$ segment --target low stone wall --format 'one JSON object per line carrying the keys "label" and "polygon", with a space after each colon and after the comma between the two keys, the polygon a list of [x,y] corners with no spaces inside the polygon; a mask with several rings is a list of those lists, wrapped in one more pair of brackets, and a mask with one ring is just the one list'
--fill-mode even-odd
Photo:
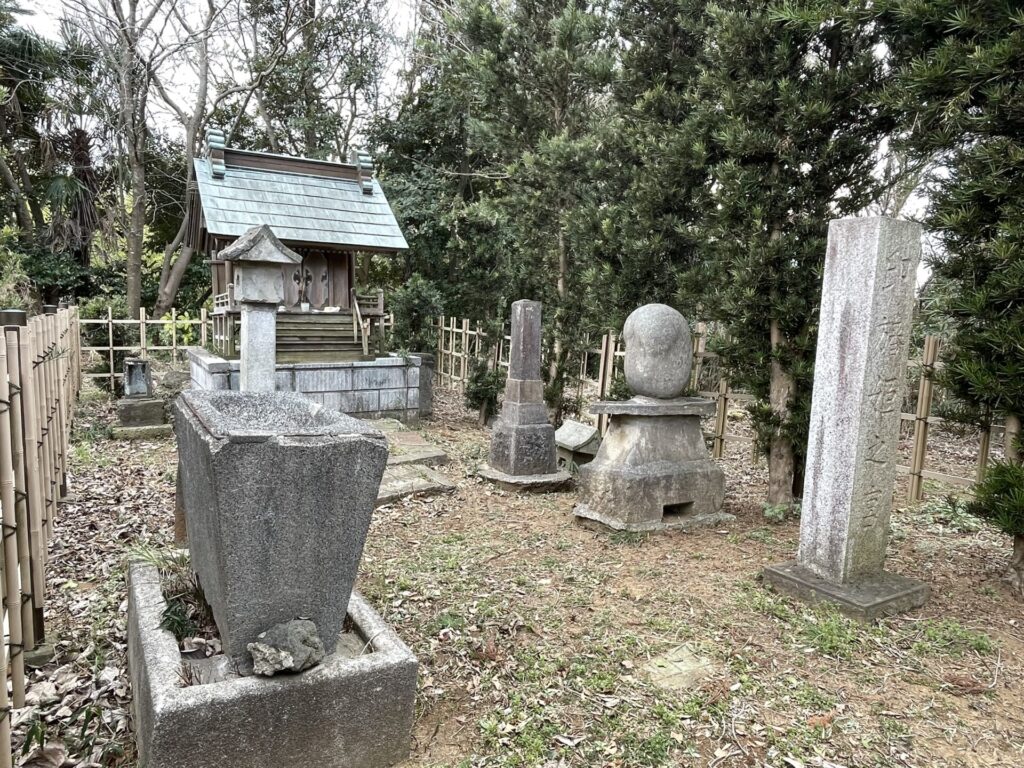
{"label": "low stone wall", "polygon": [[[299,392],[328,407],[359,418],[396,418],[406,423],[416,423],[420,417],[432,414],[432,381],[434,373],[433,355],[388,356],[369,361],[280,364],[276,366],[277,390]],[[204,390],[239,390],[239,362],[226,360],[202,348],[189,348],[191,387]]]}

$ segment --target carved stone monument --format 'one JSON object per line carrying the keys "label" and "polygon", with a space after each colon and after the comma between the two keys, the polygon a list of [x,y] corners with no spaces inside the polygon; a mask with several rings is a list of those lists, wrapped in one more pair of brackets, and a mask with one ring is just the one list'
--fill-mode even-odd
{"label": "carved stone monument", "polygon": [[733,515],[721,512],[724,496],[724,473],[708,456],[701,428],[701,417],[714,413],[714,403],[707,399],[680,396],[688,385],[692,364],[692,339],[688,325],[681,314],[667,305],[650,304],[633,311],[624,326],[626,380],[635,395],[631,400],[599,402],[590,408],[593,414],[610,414],[610,426],[594,460],[579,469],[581,500],[573,512],[579,517],[593,519],[618,530],[645,531],[691,528],[733,520]]}
{"label": "carved stone monument", "polygon": [[489,463],[479,470],[481,476],[503,487],[514,490],[547,491],[563,488],[571,479],[569,474],[557,469],[554,429],[548,422],[541,375],[541,302],[521,300],[512,304],[511,342],[509,370],[501,413],[492,433]]}
{"label": "carved stone monument", "polygon": [[301,256],[282,244],[267,225],[263,225],[249,230],[220,253],[220,259],[234,262],[234,296],[241,303],[240,324],[240,390],[254,392],[274,392],[276,388],[276,324],[278,307],[285,298],[283,265],[296,265],[301,263]]}
{"label": "carved stone monument", "polygon": [[859,218],[834,221],[830,223],[823,287],[798,554],[796,562],[770,567],[763,572],[767,581],[780,590],[811,601],[828,600],[853,617],[868,620],[917,607],[928,599],[928,586],[883,570],[887,543],[896,468],[896,453],[921,233],[919,224],[883,218]]}
{"label": "carved stone monument", "polygon": [[175,406],[175,426],[182,469],[180,486],[188,519],[190,559],[211,609],[225,653],[195,660],[165,627],[168,601],[155,565],[135,563],[129,571],[128,650],[133,693],[132,708],[140,761],[149,768],[221,768],[229,765],[250,768],[384,768],[405,760],[410,749],[418,665],[416,657],[353,587],[388,451],[384,435],[366,424],[297,394],[194,390],[182,393]]}
{"label": "carved stone monument", "polygon": [[117,403],[118,425],[112,428],[112,436],[121,439],[139,439],[161,437],[171,434],[171,425],[167,423],[164,399],[154,396],[152,378],[149,360],[141,358],[126,358],[124,362],[122,384],[124,396]]}

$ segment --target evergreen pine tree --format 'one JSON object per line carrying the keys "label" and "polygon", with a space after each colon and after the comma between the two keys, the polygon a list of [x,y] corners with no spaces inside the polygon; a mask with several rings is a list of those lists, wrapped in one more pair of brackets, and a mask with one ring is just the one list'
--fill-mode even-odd
{"label": "evergreen pine tree", "polygon": [[1013,568],[1018,589],[1024,590],[1024,473],[1015,434],[1020,433],[1020,418],[1024,410],[1024,76],[1024,6],[1010,0],[888,0],[879,5],[899,74],[887,97],[901,111],[909,149],[934,162],[935,171],[930,180],[927,225],[941,245],[931,265],[936,277],[953,286],[944,307],[953,333],[943,349],[945,367],[941,378],[967,406],[961,416],[987,428],[994,418],[1004,417],[1007,427],[1006,458],[1013,466],[997,465],[978,489],[971,509],[991,517],[1014,541]]}
{"label": "evergreen pine tree", "polygon": [[720,322],[727,336],[718,348],[733,385],[758,397],[752,411],[760,448],[769,456],[769,505],[790,504],[799,490],[809,411],[822,274],[828,220],[857,212],[876,196],[878,183],[872,173],[878,143],[891,127],[888,117],[874,106],[885,72],[875,50],[881,36],[875,24],[857,17],[870,5],[866,0],[850,3],[804,0],[781,3],[733,1],[711,7],[704,69],[694,93],[693,114],[701,139],[709,145],[711,183],[702,262],[683,274],[680,297],[689,314]]}

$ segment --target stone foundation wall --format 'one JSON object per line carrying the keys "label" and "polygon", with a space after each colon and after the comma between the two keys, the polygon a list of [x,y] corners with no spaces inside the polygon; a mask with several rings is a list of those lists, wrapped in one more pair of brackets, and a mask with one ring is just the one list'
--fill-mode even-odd
{"label": "stone foundation wall", "polygon": [[[276,366],[277,391],[300,392],[329,408],[360,418],[396,418],[406,423],[415,423],[420,417],[432,414],[433,357],[429,355],[411,355],[406,357],[392,356],[357,362],[280,364]],[[189,354],[192,388],[206,390],[239,390],[239,362],[226,360],[201,348],[189,348]]]}

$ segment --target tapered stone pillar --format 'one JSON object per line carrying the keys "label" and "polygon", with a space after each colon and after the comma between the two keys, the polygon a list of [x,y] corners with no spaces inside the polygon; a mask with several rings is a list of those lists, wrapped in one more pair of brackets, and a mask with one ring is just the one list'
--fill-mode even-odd
{"label": "tapered stone pillar", "polygon": [[922,228],[914,223],[883,218],[861,218],[832,221],[830,225],[822,297],[797,562],[766,568],[766,580],[779,589],[809,600],[829,600],[850,616],[867,620],[917,607],[927,601],[928,586],[883,570],[896,472],[896,453]]}
{"label": "tapered stone pillar", "polygon": [[541,321],[542,303],[520,299],[512,305],[510,361],[502,410],[492,433],[489,463],[480,469],[480,476],[510,489],[539,491],[556,490],[566,485],[570,479],[568,473],[557,469],[554,429],[549,423],[543,396],[543,381],[541,377]]}
{"label": "tapered stone pillar", "polygon": [[276,319],[278,308],[284,298],[284,280],[282,267],[292,267],[301,263],[301,257],[281,243],[267,225],[250,229],[220,253],[220,259],[234,263],[234,297],[240,304],[240,390],[248,392],[274,392],[276,388]]}

